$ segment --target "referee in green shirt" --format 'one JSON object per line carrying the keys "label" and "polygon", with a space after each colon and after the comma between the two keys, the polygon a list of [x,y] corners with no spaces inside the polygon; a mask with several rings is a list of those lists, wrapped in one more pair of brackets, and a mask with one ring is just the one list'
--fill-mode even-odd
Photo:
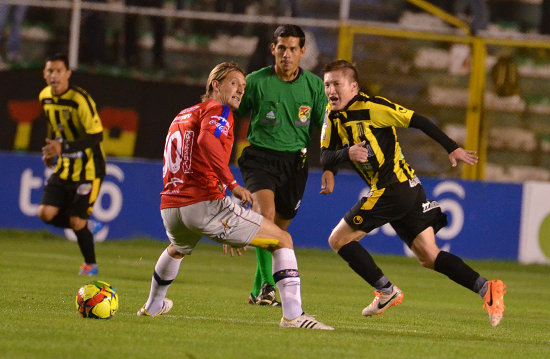
{"label": "referee in green shirt", "polygon": [[[247,87],[240,106],[236,113],[239,118],[249,116],[250,120],[247,136],[250,145],[244,149],[238,163],[247,189],[253,193],[254,209],[286,231],[297,212],[305,189],[308,173],[306,153],[310,142],[312,127],[322,127],[327,101],[322,80],[314,74],[299,67],[299,63],[305,53],[305,35],[300,27],[293,25],[282,25],[275,30],[270,48],[275,60],[275,65],[260,69],[246,76]],[[257,265],[253,288],[249,300],[250,304],[271,305],[278,305],[272,274],[271,256],[268,251],[256,248]]]}

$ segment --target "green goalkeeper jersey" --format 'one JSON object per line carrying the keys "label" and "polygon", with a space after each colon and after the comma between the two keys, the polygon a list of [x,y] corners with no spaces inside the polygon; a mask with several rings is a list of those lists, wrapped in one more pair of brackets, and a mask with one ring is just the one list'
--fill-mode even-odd
{"label": "green goalkeeper jersey", "polygon": [[299,73],[295,80],[291,82],[286,82],[280,79],[276,74],[273,66],[264,68],[249,74],[246,78],[246,89],[239,108],[236,113],[238,117],[250,116],[250,122],[247,134],[247,140],[253,145],[260,147],[283,152],[297,152],[309,145],[312,125],[322,128],[327,101],[324,91],[323,81],[316,75],[300,68]]}

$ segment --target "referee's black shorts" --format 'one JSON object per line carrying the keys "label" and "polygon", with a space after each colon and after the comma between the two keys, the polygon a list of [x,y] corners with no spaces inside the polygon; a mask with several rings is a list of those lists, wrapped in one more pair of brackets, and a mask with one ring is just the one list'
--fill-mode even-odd
{"label": "referee's black shorts", "polygon": [[283,219],[291,219],[295,217],[301,202],[304,193],[308,175],[308,170],[307,159],[304,163],[300,153],[281,152],[253,146],[248,146],[243,151],[238,161],[241,173],[247,189],[253,193],[263,189],[270,189],[274,194],[276,211]]}
{"label": "referee's black shorts", "polygon": [[55,173],[50,176],[42,194],[41,204],[57,207],[68,215],[86,219],[90,217],[94,204],[98,196],[100,187],[102,182],[102,178],[97,178],[91,181],[83,181],[73,182],[60,179]]}
{"label": "referee's black shorts", "polygon": [[369,192],[367,196],[363,197],[344,215],[344,220],[353,228],[367,233],[387,223],[393,227],[401,239],[410,247],[415,237],[428,227],[432,226],[435,233],[447,225],[447,217],[441,210],[437,202],[427,200],[423,186],[416,177],[408,181],[393,184],[389,186]]}

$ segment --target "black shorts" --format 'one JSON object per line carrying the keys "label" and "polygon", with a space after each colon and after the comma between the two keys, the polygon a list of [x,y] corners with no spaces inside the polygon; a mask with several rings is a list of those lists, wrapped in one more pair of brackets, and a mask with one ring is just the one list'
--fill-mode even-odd
{"label": "black shorts", "polygon": [[391,225],[403,241],[410,247],[415,237],[425,229],[432,226],[436,233],[447,224],[447,218],[436,201],[428,201],[422,185],[416,177],[414,179],[400,183],[396,183],[384,188],[369,192],[367,196],[362,198],[343,218],[353,229],[369,232],[387,223]]}
{"label": "black shorts", "polygon": [[45,187],[42,195],[41,204],[48,205],[60,208],[60,210],[65,212],[69,216],[75,216],[81,218],[86,219],[90,216],[95,202],[98,196],[100,187],[102,182],[102,178],[97,178],[92,181],[84,181],[76,182],[61,180],[56,174],[52,174]]}
{"label": "black shorts", "polygon": [[277,213],[284,219],[291,219],[295,217],[301,202],[304,193],[308,175],[308,169],[307,160],[304,161],[300,153],[294,153],[280,152],[248,145],[243,151],[238,161],[241,173],[247,189],[253,193],[263,189],[268,189],[274,192],[275,208]]}

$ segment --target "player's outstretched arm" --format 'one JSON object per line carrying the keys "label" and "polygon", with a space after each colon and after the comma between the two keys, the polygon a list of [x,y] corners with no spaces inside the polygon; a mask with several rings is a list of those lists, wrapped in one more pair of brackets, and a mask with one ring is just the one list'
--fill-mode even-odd
{"label": "player's outstretched arm", "polygon": [[478,157],[475,151],[467,150],[464,149],[460,147],[449,153],[449,159],[451,163],[452,167],[456,167],[459,161],[463,162],[467,164],[472,165],[477,164],[479,158]]}

